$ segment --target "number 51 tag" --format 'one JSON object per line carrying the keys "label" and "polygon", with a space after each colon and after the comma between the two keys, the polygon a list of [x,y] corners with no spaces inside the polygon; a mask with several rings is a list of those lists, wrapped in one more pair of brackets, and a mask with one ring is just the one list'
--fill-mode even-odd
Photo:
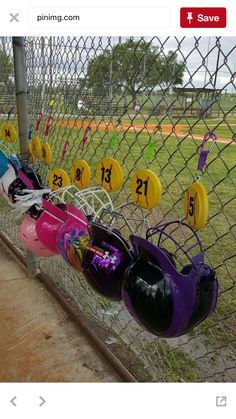
{"label": "number 51 tag", "polygon": [[49,186],[52,191],[54,191],[58,189],[63,188],[69,185],[70,185],[70,179],[68,175],[63,169],[59,168],[55,168],[51,170],[49,174]]}

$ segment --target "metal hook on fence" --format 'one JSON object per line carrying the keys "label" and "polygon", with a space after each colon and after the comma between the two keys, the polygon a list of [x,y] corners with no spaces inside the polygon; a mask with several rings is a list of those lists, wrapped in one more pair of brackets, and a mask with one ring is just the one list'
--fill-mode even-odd
{"label": "metal hook on fence", "polygon": [[[217,135],[213,132],[209,131],[204,136],[202,144],[200,148],[199,158],[197,170],[202,171],[203,171],[204,168],[206,164],[207,158],[213,146],[214,146],[217,139]],[[208,140],[211,140],[212,142],[212,143],[208,150],[205,150],[205,146]]]}

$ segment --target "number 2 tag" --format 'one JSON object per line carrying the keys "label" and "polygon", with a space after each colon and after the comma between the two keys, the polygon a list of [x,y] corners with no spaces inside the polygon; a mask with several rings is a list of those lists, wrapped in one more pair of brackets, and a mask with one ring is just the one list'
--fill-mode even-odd
{"label": "number 2 tag", "polygon": [[55,168],[51,170],[49,174],[49,187],[54,191],[58,189],[63,188],[69,185],[70,185],[70,180],[68,175],[63,169],[59,168]]}

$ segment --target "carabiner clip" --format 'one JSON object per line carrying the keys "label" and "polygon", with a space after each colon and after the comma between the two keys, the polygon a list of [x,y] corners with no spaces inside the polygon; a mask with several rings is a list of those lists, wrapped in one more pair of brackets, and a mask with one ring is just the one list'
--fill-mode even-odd
{"label": "carabiner clip", "polygon": [[[214,145],[217,138],[216,134],[214,132],[208,131],[204,136],[202,144],[200,148],[200,153],[197,170],[202,172],[206,164],[207,157],[211,150]],[[208,150],[205,150],[205,147],[206,143],[208,140],[212,140],[212,143]]]}
{"label": "carabiner clip", "polygon": [[45,131],[44,135],[47,136],[49,135],[49,131],[52,125],[53,117],[50,115],[47,120],[46,125]]}
{"label": "carabiner clip", "polygon": [[14,109],[13,107],[11,108],[10,108],[7,114],[8,115],[7,120],[9,121],[12,113]]}
{"label": "carabiner clip", "polygon": [[40,127],[40,126],[43,116],[42,112],[40,112],[37,118],[35,125],[35,131],[38,131]]}

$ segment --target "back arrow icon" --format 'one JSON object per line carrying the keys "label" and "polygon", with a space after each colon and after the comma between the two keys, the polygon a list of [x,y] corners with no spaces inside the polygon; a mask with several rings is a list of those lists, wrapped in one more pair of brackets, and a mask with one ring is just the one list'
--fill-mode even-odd
{"label": "back arrow icon", "polygon": [[41,401],[40,405],[38,406],[41,407],[46,403],[46,401],[43,397],[39,396],[39,397]]}
{"label": "back arrow icon", "polygon": [[15,402],[15,401],[17,397],[15,397],[17,396],[13,397],[10,401],[11,404],[16,407],[17,406]]}

